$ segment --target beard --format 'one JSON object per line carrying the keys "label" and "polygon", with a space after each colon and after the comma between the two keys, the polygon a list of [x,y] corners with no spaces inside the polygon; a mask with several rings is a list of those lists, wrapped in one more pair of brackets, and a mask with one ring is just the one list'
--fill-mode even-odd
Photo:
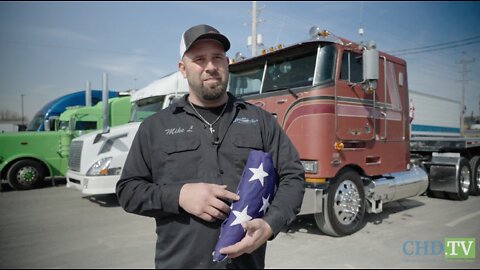
{"label": "beard", "polygon": [[222,80],[217,83],[211,84],[207,84],[201,83],[194,85],[190,84],[190,80],[189,83],[190,89],[191,89],[200,97],[205,100],[213,101],[218,99],[223,96],[226,91],[228,84],[228,75],[226,79],[227,80]]}

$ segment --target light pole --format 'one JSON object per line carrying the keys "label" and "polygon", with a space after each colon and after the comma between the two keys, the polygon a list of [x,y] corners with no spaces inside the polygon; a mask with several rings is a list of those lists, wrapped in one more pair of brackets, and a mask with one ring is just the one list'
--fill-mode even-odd
{"label": "light pole", "polygon": [[26,94],[21,94],[21,105],[22,121],[22,126],[24,123],[24,107],[23,98],[25,95]]}

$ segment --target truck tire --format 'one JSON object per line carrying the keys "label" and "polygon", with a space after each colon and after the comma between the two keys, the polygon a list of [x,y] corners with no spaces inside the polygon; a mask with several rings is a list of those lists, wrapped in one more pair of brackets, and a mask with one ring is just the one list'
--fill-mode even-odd
{"label": "truck tire", "polygon": [[472,179],[470,187],[470,195],[480,195],[480,156],[475,156],[470,160],[470,164],[472,175],[471,179]]}
{"label": "truck tire", "polygon": [[426,193],[428,197],[432,198],[436,198],[445,199],[446,197],[446,196],[445,192],[441,191],[433,191],[429,189],[427,189]]}
{"label": "truck tire", "polygon": [[328,235],[339,237],[352,234],[362,228],[364,222],[365,208],[365,197],[363,184],[358,173],[352,170],[347,170],[337,176],[329,187],[324,201],[323,212],[314,214],[317,225],[322,232]]}
{"label": "truck tire", "polygon": [[28,159],[24,159],[16,162],[10,167],[7,173],[7,179],[11,187],[16,190],[23,190],[32,189],[40,186],[43,182],[45,175],[44,165],[37,161]]}
{"label": "truck tire", "polygon": [[472,175],[470,165],[468,159],[462,157],[459,163],[459,169],[455,179],[457,182],[457,191],[453,193],[447,193],[450,199],[459,200],[467,200],[468,198],[471,183]]}

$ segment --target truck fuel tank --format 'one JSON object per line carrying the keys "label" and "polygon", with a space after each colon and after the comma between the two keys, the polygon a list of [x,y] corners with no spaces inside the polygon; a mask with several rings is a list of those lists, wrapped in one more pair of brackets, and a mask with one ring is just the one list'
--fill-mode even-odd
{"label": "truck fuel tank", "polygon": [[372,179],[369,184],[365,186],[365,196],[369,203],[367,210],[370,213],[378,213],[382,211],[383,203],[391,202],[394,201],[419,195],[425,192],[428,187],[428,176],[425,170],[418,166],[413,165],[410,170],[396,173],[389,174],[377,179]]}

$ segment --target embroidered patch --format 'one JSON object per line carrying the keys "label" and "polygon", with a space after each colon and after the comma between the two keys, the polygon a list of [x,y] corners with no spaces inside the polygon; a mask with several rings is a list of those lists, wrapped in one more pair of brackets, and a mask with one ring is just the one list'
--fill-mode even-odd
{"label": "embroidered patch", "polygon": [[239,118],[237,117],[234,121],[233,123],[249,125],[255,125],[260,120],[256,119],[249,119],[245,117],[241,117]]}
{"label": "embroidered patch", "polygon": [[189,133],[192,132],[193,132],[193,125],[192,125],[186,130],[183,128],[182,127],[174,128],[165,129],[165,134],[168,135],[172,135],[181,134],[185,132]]}

